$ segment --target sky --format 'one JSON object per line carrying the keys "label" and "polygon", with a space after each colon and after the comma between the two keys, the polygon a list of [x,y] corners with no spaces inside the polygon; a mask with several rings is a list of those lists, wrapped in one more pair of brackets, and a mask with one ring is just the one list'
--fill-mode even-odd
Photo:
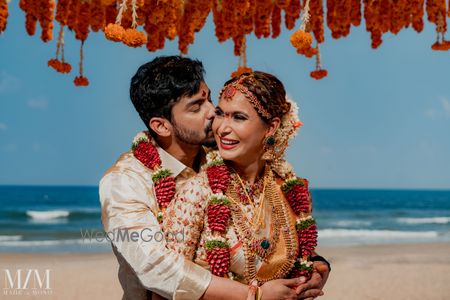
{"label": "sky", "polygon": [[[384,42],[378,50],[371,49],[370,35],[365,30],[364,25],[351,29],[351,34],[346,38],[334,40],[327,29],[325,44],[321,47],[323,64],[330,75],[318,82],[308,76],[315,66],[314,60],[298,55],[288,41],[293,31],[282,30],[282,35],[276,40],[249,38],[247,54],[249,67],[274,74],[283,82],[287,91],[300,107],[300,117],[305,124],[291,145],[287,157],[294,166],[298,175],[309,179],[313,188],[450,189],[450,52],[433,52],[430,47],[435,40],[434,26],[427,22],[421,35],[410,29],[403,30],[396,36],[388,34],[383,37]],[[72,82],[78,71],[79,43],[71,32],[66,32],[66,60],[72,64],[72,73],[68,75],[59,74],[47,67],[47,60],[55,56],[56,40],[45,44],[39,39],[40,28],[32,38],[26,34],[24,13],[19,9],[16,0],[10,4],[10,13],[7,30],[0,37],[0,185],[97,185],[102,175],[115,161],[121,153],[127,151],[135,134],[145,128],[128,97],[129,81],[139,66],[159,55],[179,54],[176,41],[167,43],[165,49],[154,53],[148,52],[145,47],[134,49],[106,40],[102,33],[91,33],[85,45],[85,75],[91,80],[88,88],[76,88]],[[233,44],[229,41],[219,45],[214,34],[213,24],[210,17],[203,30],[196,34],[195,44],[190,47],[189,56],[203,61],[206,71],[206,79],[215,101],[220,88],[237,66],[238,58],[233,55]]]}

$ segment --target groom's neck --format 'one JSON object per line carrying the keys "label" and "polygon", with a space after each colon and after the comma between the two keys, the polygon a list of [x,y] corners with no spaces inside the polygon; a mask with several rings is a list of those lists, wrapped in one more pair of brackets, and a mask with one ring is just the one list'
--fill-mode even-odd
{"label": "groom's neck", "polygon": [[183,164],[197,172],[199,171],[200,165],[199,152],[200,154],[201,145],[192,145],[184,143],[171,139],[158,139],[157,141],[159,145],[163,149]]}

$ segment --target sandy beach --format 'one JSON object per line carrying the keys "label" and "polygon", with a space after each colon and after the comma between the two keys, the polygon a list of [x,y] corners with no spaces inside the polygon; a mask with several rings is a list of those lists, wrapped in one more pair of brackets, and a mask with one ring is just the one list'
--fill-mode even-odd
{"label": "sandy beach", "polygon": [[[326,294],[319,299],[328,300],[363,300],[390,299],[401,300],[428,299],[439,300],[450,299],[450,244],[434,244],[396,245],[321,247],[318,252],[329,259],[332,264],[332,273],[324,290]],[[112,253],[84,254],[15,254],[1,253],[0,266],[2,273],[2,290],[1,299],[120,299],[122,295],[121,289],[117,278],[117,263]],[[31,280],[28,289],[23,291],[22,295],[5,295],[5,287],[9,284],[5,269],[9,271],[12,277],[18,269],[22,269],[22,278],[28,269],[37,269],[43,280],[46,268],[50,270],[50,295],[33,295]]]}

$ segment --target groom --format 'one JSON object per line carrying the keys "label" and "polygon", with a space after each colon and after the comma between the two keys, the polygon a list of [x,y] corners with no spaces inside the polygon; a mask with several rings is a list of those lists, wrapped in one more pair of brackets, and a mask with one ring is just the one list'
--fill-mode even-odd
{"label": "groom", "polygon": [[[100,199],[102,207],[102,221],[108,236],[112,236],[112,246],[119,263],[119,280],[124,291],[123,299],[150,299],[152,292],[171,299],[246,299],[249,287],[234,281],[214,276],[208,271],[165,247],[165,240],[162,236],[158,218],[161,213],[161,200],[155,192],[152,177],[157,170],[151,168],[156,165],[171,171],[175,181],[175,190],[191,177],[197,173],[204,162],[205,155],[202,145],[211,146],[215,143],[210,127],[214,116],[214,108],[211,102],[210,91],[203,78],[204,70],[201,62],[178,56],[170,56],[157,58],[141,66],[131,80],[130,95],[133,104],[149,131],[154,142],[156,151],[150,160],[134,156],[132,151],[123,154],[113,166],[109,169],[100,182]],[[321,290],[328,276],[329,268],[325,262],[317,261],[315,265],[319,271],[308,282],[304,283],[304,278],[272,280],[262,286],[263,299],[311,299],[322,294]]]}

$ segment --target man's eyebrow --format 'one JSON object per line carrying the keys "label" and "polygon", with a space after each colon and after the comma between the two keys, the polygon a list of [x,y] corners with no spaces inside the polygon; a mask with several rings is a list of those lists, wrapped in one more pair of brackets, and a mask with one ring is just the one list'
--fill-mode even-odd
{"label": "man's eyebrow", "polygon": [[198,104],[200,105],[201,104],[206,101],[205,100],[203,97],[199,99],[194,99],[187,103],[186,106],[188,108]]}

